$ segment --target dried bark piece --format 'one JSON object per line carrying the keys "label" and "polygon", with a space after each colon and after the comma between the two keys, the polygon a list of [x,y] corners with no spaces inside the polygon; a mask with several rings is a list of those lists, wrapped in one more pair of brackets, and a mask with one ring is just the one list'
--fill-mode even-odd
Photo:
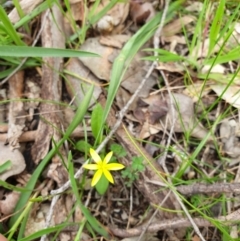
{"label": "dried bark piece", "polygon": [[[49,150],[50,143],[52,138],[56,141],[60,140],[60,135],[57,131],[60,127],[60,117],[58,114],[60,111],[60,107],[56,103],[52,104],[50,103],[42,102],[40,106],[40,113],[42,117],[39,123],[38,130],[38,134],[34,144],[32,148],[32,157],[35,163],[37,163],[46,156]],[[63,62],[63,58],[45,57],[43,59],[44,63],[42,67],[42,75],[41,98],[44,100],[53,101],[57,102],[61,100],[62,86],[60,74],[58,73],[62,71]],[[52,8],[52,13],[47,16],[42,35],[42,43],[43,47],[65,48],[65,39],[63,33],[63,17],[58,7],[55,4]]]}
{"label": "dried bark piece", "polygon": [[21,99],[23,97],[24,79],[24,73],[23,71],[19,71],[13,76],[9,79],[9,99],[13,99],[15,101],[11,101],[9,108],[8,120],[9,120],[8,136],[8,140],[9,144],[13,149],[21,147],[19,145],[19,138],[23,132],[23,128],[25,127],[25,119],[26,113],[24,109],[24,105]]}
{"label": "dried bark piece", "polygon": [[11,166],[10,169],[7,170],[2,173],[0,173],[0,180],[1,180],[5,181],[8,177],[13,176],[19,174],[24,170],[26,166],[24,158],[21,152],[17,149],[12,150],[8,145],[6,145],[2,142],[0,142],[0,165],[4,164],[5,162],[9,160],[11,162]]}

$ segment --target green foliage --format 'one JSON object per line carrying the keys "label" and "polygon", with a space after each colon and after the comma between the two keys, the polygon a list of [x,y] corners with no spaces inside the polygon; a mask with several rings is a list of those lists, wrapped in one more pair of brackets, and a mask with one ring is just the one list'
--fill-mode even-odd
{"label": "green foliage", "polygon": [[78,141],[75,145],[75,148],[79,151],[86,153],[88,153],[90,148],[92,148],[92,147],[87,141],[82,140]]}
{"label": "green foliage", "polygon": [[214,16],[214,19],[212,25],[210,29],[210,38],[209,55],[210,55],[213,49],[217,43],[219,38],[219,36],[218,36],[220,31],[223,19],[224,15],[223,17],[225,6],[225,0],[220,0],[216,13]]}
{"label": "green foliage", "polygon": [[125,183],[129,188],[133,183],[133,182],[139,178],[139,173],[143,171],[145,168],[143,164],[143,157],[133,157],[132,160],[132,165],[127,167],[121,172],[122,176],[122,177],[126,179]]}
{"label": "green foliage", "polygon": [[109,185],[109,181],[107,179],[103,174],[98,182],[95,187],[97,191],[100,195],[104,195],[108,189]]}
{"label": "green foliage", "polygon": [[110,150],[113,151],[114,154],[118,157],[125,157],[127,154],[126,150],[120,145],[116,143],[115,143],[110,146]]}

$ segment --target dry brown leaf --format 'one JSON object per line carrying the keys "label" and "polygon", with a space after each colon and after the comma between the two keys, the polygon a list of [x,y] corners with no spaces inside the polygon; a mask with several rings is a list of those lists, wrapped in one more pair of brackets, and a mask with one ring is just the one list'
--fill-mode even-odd
{"label": "dry brown leaf", "polygon": [[85,17],[84,14],[85,16],[84,2],[82,1],[75,1],[70,4],[71,14],[71,15],[75,21],[83,21],[84,17]]}
{"label": "dry brown leaf", "polygon": [[232,85],[228,86],[224,84],[217,84],[215,85],[211,85],[212,90],[219,96],[228,103],[235,107],[239,109],[240,107],[240,90],[239,86],[235,85]]}
{"label": "dry brown leaf", "polygon": [[[170,130],[174,122],[174,131],[177,132],[189,132],[191,136],[201,139],[203,139],[207,136],[208,132],[197,120],[195,117],[194,112],[194,107],[193,102],[191,98],[187,96],[182,94],[175,93],[173,94],[172,95],[173,103],[173,107],[174,115],[173,112],[172,114],[170,97],[166,96],[165,100],[167,101],[168,105],[168,113],[165,117],[161,118],[161,120],[164,126],[166,125],[168,130]],[[210,137],[209,141],[212,138]]]}
{"label": "dry brown leaf", "polygon": [[100,44],[107,46],[116,48],[121,49],[122,49],[123,45],[129,40],[131,36],[127,35],[112,35],[108,36],[100,36],[99,41]]}
{"label": "dry brown leaf", "polygon": [[99,43],[99,39],[97,38],[88,38],[81,46],[81,50],[90,52],[94,52],[102,57],[94,57],[96,58],[90,57],[85,57],[79,58],[83,64],[91,70],[91,71],[97,78],[108,81],[110,80],[110,73],[112,65],[108,58],[109,58],[109,56],[113,54],[115,50],[114,48],[104,46]]}
{"label": "dry brown leaf", "polygon": [[[116,98],[117,105],[121,110],[124,107],[131,97],[131,96],[128,91],[127,91],[123,88],[120,86],[117,93]],[[136,100],[137,102],[136,98],[131,104],[128,109],[131,110],[135,110],[136,106]]]}
{"label": "dry brown leaf", "polygon": [[[136,90],[149,69],[150,65],[150,62],[141,60],[144,56],[143,52],[139,53],[138,52],[132,61],[125,74],[122,82],[121,85],[123,87],[132,94],[135,93]],[[153,72],[146,82],[143,87],[140,91],[138,95],[139,98],[145,98],[149,96],[149,93],[152,88],[156,83],[157,78],[158,78],[156,73],[154,72]]]}
{"label": "dry brown leaf", "polygon": [[170,72],[174,72],[181,73],[182,75],[183,71],[185,71],[186,68],[180,63],[175,62],[163,63],[160,62],[158,65],[159,66],[155,69],[164,70],[166,70]]}
{"label": "dry brown leaf", "polygon": [[143,125],[139,134],[137,134],[137,137],[141,139],[144,139],[149,137],[157,133],[162,130],[162,125],[161,127],[160,123],[157,123],[153,125],[146,121]]}
{"label": "dry brown leaf", "polygon": [[186,15],[182,17],[177,19],[172,22],[168,24],[164,27],[163,28],[161,35],[161,37],[167,37],[172,36],[181,32],[183,27],[187,25],[196,20],[196,19],[197,18],[192,15]]}
{"label": "dry brown leaf", "polygon": [[[100,19],[96,25],[96,29],[102,34],[108,34],[111,32],[113,33],[111,34],[116,34],[120,33],[124,26],[122,25],[126,19],[128,15],[129,11],[129,3],[127,2],[123,3],[118,3],[111,9],[108,12],[102,19]],[[109,2],[109,0],[103,0],[99,5],[96,11],[96,14],[104,8]]]}
{"label": "dry brown leaf", "polygon": [[100,86],[99,85],[100,83],[96,77],[83,65],[81,61],[76,58],[71,58],[66,67],[67,70],[82,79],[75,78],[75,77],[70,75],[66,75],[67,79],[66,84],[66,86],[68,93],[73,100],[74,98],[74,102],[77,107],[82,101],[87,91],[91,86],[93,83],[95,86],[94,91],[91,100],[89,104],[91,106],[98,98],[102,91]]}
{"label": "dry brown leaf", "polygon": [[[223,151],[228,154],[231,158],[237,158],[239,162],[240,160],[240,144],[238,140],[239,140],[240,132],[240,128],[238,124],[237,124],[235,120],[225,120],[221,123],[220,130],[220,135],[221,141],[223,144]],[[233,161],[229,164],[231,165],[236,164],[236,160],[231,160]]]}
{"label": "dry brown leaf", "polygon": [[11,148],[7,145],[6,145],[2,142],[0,142],[0,165],[4,164],[5,162],[9,160],[11,163],[11,167],[7,170],[2,173],[0,173],[0,180],[6,181],[5,180],[9,177],[19,174],[24,170],[26,166],[24,158],[21,152],[17,149],[11,150]]}
{"label": "dry brown leaf", "polygon": [[175,42],[176,44],[180,44],[184,45],[186,44],[186,40],[184,36],[180,36],[175,35],[171,36],[162,36],[161,39],[162,42],[166,42],[168,43]]}
{"label": "dry brown leaf", "polygon": [[155,10],[153,7],[152,3],[147,2],[141,3],[139,1],[131,0],[130,3],[130,15],[132,19],[135,24],[143,24],[149,21],[154,17],[156,13],[155,14]]}

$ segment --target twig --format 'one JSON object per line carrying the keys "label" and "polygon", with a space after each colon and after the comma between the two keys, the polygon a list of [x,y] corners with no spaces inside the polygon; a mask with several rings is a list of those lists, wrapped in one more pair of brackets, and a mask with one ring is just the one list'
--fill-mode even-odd
{"label": "twig", "polygon": [[[190,221],[186,218],[178,218],[176,219],[171,219],[161,220],[157,223],[152,224],[147,228],[147,232],[155,233],[161,230],[169,229],[186,228],[191,226],[192,225]],[[110,226],[110,229],[113,234],[117,236],[126,238],[129,237],[139,236],[141,233],[145,228],[146,227],[142,225],[135,228],[129,229],[128,230],[124,229],[120,229],[113,227]],[[238,223],[240,219],[240,208],[232,213],[226,216],[222,216],[215,218],[214,219],[219,222],[223,222],[224,225],[233,225],[234,223]],[[203,218],[193,218],[194,223],[195,223],[200,227],[211,227],[215,225],[211,222]]]}

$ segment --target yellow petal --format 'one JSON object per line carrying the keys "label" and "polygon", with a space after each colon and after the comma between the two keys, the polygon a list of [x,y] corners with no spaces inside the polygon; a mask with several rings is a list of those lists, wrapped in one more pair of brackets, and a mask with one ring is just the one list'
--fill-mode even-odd
{"label": "yellow petal", "polygon": [[113,177],[112,176],[110,172],[106,169],[104,169],[103,172],[105,176],[108,180],[109,182],[114,183]]}
{"label": "yellow petal", "polygon": [[87,164],[83,165],[83,168],[90,170],[97,170],[98,169],[98,165],[96,164]]}
{"label": "yellow petal", "polygon": [[100,179],[102,175],[102,170],[100,169],[101,170],[97,170],[94,175],[91,183],[91,186],[95,186]]}
{"label": "yellow petal", "polygon": [[90,148],[90,154],[93,160],[97,163],[101,162],[102,161],[100,157],[96,151],[94,149]]}
{"label": "yellow petal", "polygon": [[117,163],[111,163],[106,165],[107,170],[120,170],[124,168],[125,166],[121,164]]}
{"label": "yellow petal", "polygon": [[103,162],[107,164],[110,160],[113,154],[112,150],[111,152],[108,153],[105,157],[103,161]]}

